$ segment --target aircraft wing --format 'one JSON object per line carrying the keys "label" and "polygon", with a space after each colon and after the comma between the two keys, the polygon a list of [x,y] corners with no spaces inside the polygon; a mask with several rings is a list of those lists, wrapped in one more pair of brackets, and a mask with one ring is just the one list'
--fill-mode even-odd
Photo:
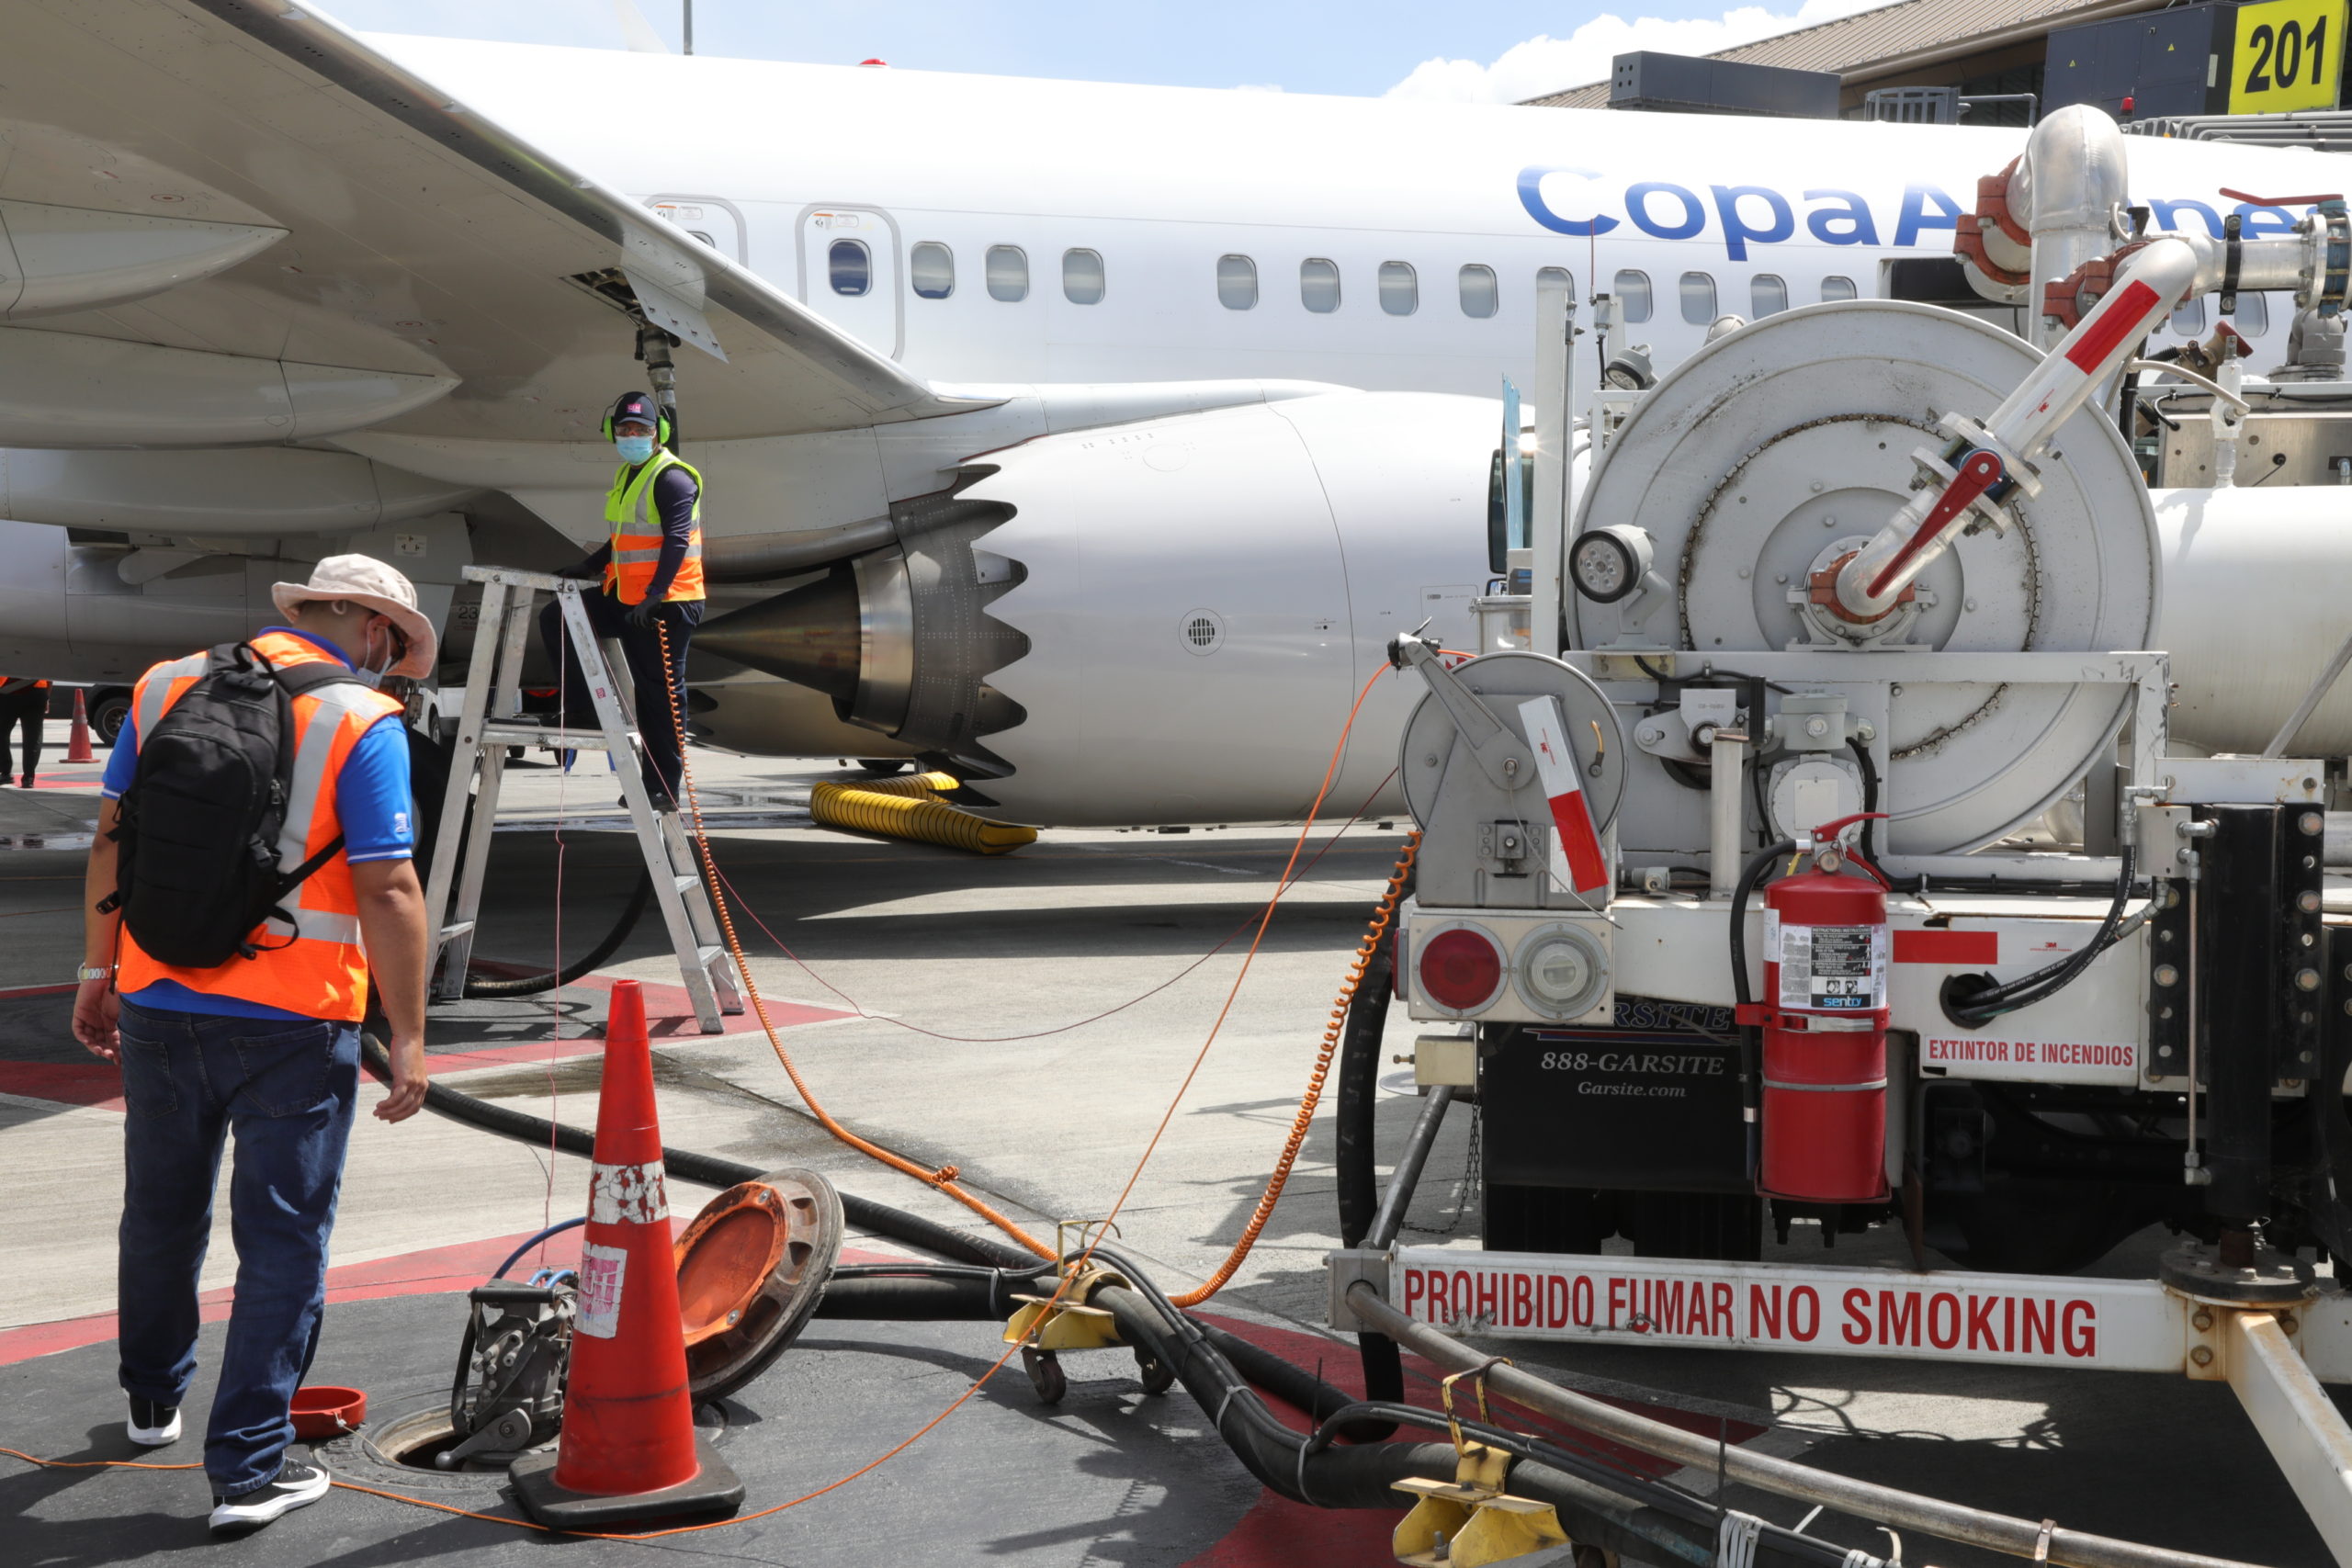
{"label": "aircraft wing", "polygon": [[[637,204],[546,155],[292,0],[8,0],[0,124],[0,363],[19,389],[0,396],[0,442],[28,446],[251,445],[257,432],[231,415],[239,396],[278,374],[294,408],[257,437],[293,441],[374,424],[421,436],[530,441],[594,441],[605,405],[624,387],[643,385],[629,304],[676,335],[683,422],[695,440],[854,428],[985,405],[944,397],[733,261]],[[92,418],[119,428],[48,440],[37,387],[67,404],[81,388]],[[149,402],[164,434],[138,438]],[[209,424],[189,408],[230,410]]]}

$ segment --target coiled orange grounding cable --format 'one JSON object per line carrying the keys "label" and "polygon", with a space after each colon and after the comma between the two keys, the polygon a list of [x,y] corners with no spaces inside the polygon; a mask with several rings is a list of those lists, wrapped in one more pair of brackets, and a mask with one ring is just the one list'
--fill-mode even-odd
{"label": "coiled orange grounding cable", "polygon": [[[952,1164],[932,1170],[853,1132],[827,1112],[814,1096],[768,1016],[735,928],[725,886],[712,856],[686,747],[674,682],[663,682],[677,735],[687,807],[694,819],[695,844],[718,919],[754,1011],[775,1055],[818,1123],[840,1141],[894,1169],[933,1187],[987,1220],[1040,1258],[1059,1261],[1058,1253],[956,1180],[959,1169]],[[1185,1308],[1207,1300],[1225,1286],[1251,1251],[1280,1197],[1309,1128],[1356,988],[1389,922],[1420,840],[1418,831],[1409,837],[1341,988],[1289,1136],[1245,1229],[1217,1270],[1201,1287],[1170,1299]],[[1299,854],[1336,778],[1353,724],[1374,684],[1388,669],[1383,665],[1367,680],[1351,705],[1291,857],[1211,1032],[1113,1209],[1123,1208],[1217,1034],[1249,971]],[[657,623],[665,667],[670,660],[666,624]]]}

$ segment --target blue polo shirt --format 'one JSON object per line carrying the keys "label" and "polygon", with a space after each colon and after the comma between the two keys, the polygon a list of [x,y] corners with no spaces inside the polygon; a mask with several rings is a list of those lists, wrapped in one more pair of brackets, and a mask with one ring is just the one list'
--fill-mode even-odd
{"label": "blue polo shirt", "polygon": [[[414,852],[408,744],[400,714],[392,714],[372,725],[354,746],[337,776],[336,809],[350,863],[412,859]],[[241,999],[197,992],[173,980],[160,980],[124,997],[146,1008],[216,1015],[298,1021],[308,1016]],[[135,776],[138,742],[135,719],[127,720],[108,760],[100,792],[105,799],[119,799]],[[296,636],[350,668],[351,660],[334,644],[314,635],[281,626],[263,629]]]}

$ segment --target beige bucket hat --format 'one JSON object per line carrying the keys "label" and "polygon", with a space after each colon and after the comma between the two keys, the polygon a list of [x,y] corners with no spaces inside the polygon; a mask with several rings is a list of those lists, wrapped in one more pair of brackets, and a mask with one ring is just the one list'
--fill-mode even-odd
{"label": "beige bucket hat", "polygon": [[422,679],[431,674],[435,665],[437,638],[430,620],[420,612],[415,589],[405,575],[376,558],[356,553],[328,557],[316,563],[309,583],[277,582],[272,587],[272,598],[280,614],[289,615],[305,601],[341,601],[364,605],[390,618],[407,640],[408,654],[386,673],[390,676]]}

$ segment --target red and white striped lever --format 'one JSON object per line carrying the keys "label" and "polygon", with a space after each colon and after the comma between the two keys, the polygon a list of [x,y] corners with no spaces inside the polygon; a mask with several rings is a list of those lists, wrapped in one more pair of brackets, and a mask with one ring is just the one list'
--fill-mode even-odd
{"label": "red and white striped lever", "polygon": [[1582,895],[1606,886],[1610,880],[1607,860],[1579,774],[1580,766],[1569,742],[1558,701],[1552,696],[1528,699],[1520,705],[1520,716],[1555,829],[1548,858],[1553,879]]}
{"label": "red and white striped lever", "polygon": [[1834,606],[1852,622],[1876,621],[1975,516],[1997,516],[1992,509],[2012,485],[2033,494],[2040,487],[2032,463],[2062,425],[2130,358],[2149,333],[2191,292],[2209,286],[2207,246],[2167,236],[2135,249],[2116,276],[2115,285],[1984,423],[1949,415],[1944,426],[1962,433],[1951,467],[1922,453],[1921,463],[1936,476],[1838,573]]}

